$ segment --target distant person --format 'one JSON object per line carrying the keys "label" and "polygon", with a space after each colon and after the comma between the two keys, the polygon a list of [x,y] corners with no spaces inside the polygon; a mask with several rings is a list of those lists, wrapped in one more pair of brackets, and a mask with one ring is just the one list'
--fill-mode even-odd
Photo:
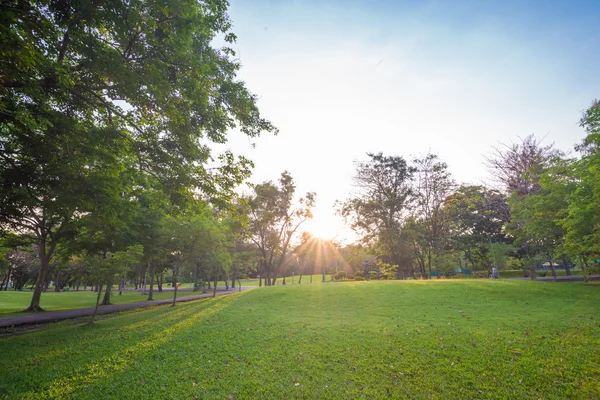
{"label": "distant person", "polygon": [[492,271],[492,277],[493,279],[497,279],[498,277],[498,272],[495,266],[494,268],[493,266]]}

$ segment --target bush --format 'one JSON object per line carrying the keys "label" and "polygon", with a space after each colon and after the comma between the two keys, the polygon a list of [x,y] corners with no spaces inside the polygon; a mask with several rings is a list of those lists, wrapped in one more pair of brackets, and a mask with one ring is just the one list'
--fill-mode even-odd
{"label": "bush", "polygon": [[369,279],[375,280],[378,279],[378,272],[376,271],[369,271]]}
{"label": "bush", "polygon": [[337,280],[343,280],[345,279],[347,275],[345,271],[339,271],[334,275],[334,279]]}
{"label": "bush", "polygon": [[364,278],[365,274],[364,275],[364,271],[356,271],[355,275],[356,277],[360,277]]}
{"label": "bush", "polygon": [[354,280],[355,279],[354,275],[348,275],[347,278],[349,280]]}
{"label": "bush", "polygon": [[360,276],[355,276],[354,279],[356,281],[363,281],[365,280],[364,277]]}

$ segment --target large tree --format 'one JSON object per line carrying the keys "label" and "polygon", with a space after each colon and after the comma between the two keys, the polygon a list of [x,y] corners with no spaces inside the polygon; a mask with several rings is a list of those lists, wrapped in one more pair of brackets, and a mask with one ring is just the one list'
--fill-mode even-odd
{"label": "large tree", "polygon": [[423,157],[415,160],[416,170],[416,218],[424,225],[427,264],[430,276],[432,272],[432,263],[434,264],[437,279],[441,278],[440,269],[443,257],[446,235],[448,228],[448,221],[444,212],[445,201],[455,188],[455,183],[451,176],[446,163],[440,160],[437,155],[429,153]]}
{"label": "large tree", "polygon": [[491,268],[492,262],[494,258],[493,249],[494,244],[502,243],[509,244],[504,229],[504,224],[510,220],[510,211],[505,195],[498,191],[475,185],[462,185],[455,192],[446,198],[444,210],[449,223],[449,234],[453,248],[463,253],[464,257],[471,265],[472,269]]}
{"label": "large tree", "polygon": [[[147,2],[143,1],[31,1],[9,0],[0,4],[0,179],[2,186],[0,222],[3,227],[26,235],[36,242],[41,266],[30,309],[38,311],[42,286],[56,246],[69,231],[73,220],[87,211],[87,202],[94,199],[101,171],[120,164],[123,154],[133,155],[141,169],[157,177],[165,190],[179,193],[192,188],[198,189],[207,197],[216,197],[249,176],[250,161],[226,153],[213,158],[208,143],[225,143],[227,131],[235,127],[253,138],[263,130],[274,131],[274,127],[259,115],[255,98],[235,76],[240,66],[230,45],[235,41],[224,0]],[[225,47],[213,46],[217,37],[225,39]]]}
{"label": "large tree", "polygon": [[576,187],[569,198],[569,203],[560,224],[565,230],[565,250],[574,257],[579,256],[584,264],[591,260],[600,259],[600,101],[594,101],[591,107],[585,111],[581,119],[580,124],[585,130],[587,134],[582,145],[577,147],[583,154],[580,160],[576,161],[572,166],[570,182],[576,183]]}
{"label": "large tree", "polygon": [[[512,204],[516,204],[528,196],[536,195],[541,191],[540,178],[544,172],[562,157],[562,153],[554,148],[552,144],[543,146],[543,139],[536,138],[533,134],[524,138],[520,138],[520,142],[502,145],[494,149],[492,154],[486,159],[486,164],[496,181],[501,184],[511,200]],[[541,249],[539,242],[536,238],[528,234],[522,220],[509,223],[508,229],[522,247],[523,252],[530,265],[530,274],[532,280],[536,278],[535,265],[538,260]]]}
{"label": "large tree", "polygon": [[357,192],[353,197],[340,204],[338,211],[361,238],[362,242],[378,249],[378,255],[384,258],[384,262],[394,265],[399,265],[398,273],[402,276],[406,274],[407,266],[403,262],[401,249],[402,245],[401,233],[404,219],[409,213],[413,193],[412,180],[415,169],[407,164],[404,158],[397,156],[387,156],[380,153],[368,153],[368,160],[363,162],[357,162],[354,183]]}
{"label": "large tree", "polygon": [[312,218],[312,209],[315,203],[315,193],[309,192],[296,202],[294,195],[296,189],[294,181],[290,174],[286,171],[281,174],[278,184],[269,181],[255,185],[253,195],[249,203],[250,207],[249,238],[257,247],[259,254],[259,267],[266,285],[275,285],[278,270],[282,267],[286,258],[290,244],[295,236],[298,229],[307,219]]}

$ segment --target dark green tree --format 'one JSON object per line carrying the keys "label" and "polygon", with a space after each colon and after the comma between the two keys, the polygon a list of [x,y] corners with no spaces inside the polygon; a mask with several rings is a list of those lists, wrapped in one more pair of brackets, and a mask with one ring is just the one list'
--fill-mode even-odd
{"label": "dark green tree", "polygon": [[361,238],[363,245],[377,249],[377,255],[383,258],[384,263],[401,266],[397,270],[401,277],[407,274],[408,266],[403,263],[401,249],[404,245],[401,234],[404,219],[409,213],[414,192],[412,181],[415,170],[401,156],[386,156],[381,153],[368,153],[369,160],[362,162],[356,162],[356,172],[354,178],[354,184],[357,191],[355,196],[338,205],[338,212],[350,226]]}

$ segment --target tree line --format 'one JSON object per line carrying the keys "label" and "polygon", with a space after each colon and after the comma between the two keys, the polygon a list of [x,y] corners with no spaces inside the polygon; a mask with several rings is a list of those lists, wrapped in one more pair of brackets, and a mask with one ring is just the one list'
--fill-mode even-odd
{"label": "tree line", "polygon": [[408,161],[404,157],[370,153],[366,161],[357,162],[354,179],[355,195],[337,205],[337,211],[359,236],[359,242],[345,248],[354,270],[361,269],[360,259],[371,253],[376,259],[376,268],[396,278],[429,278],[465,268],[477,271],[490,271],[494,267],[501,269],[524,269],[532,279],[536,279],[536,266],[547,264],[555,277],[555,267],[560,264],[570,276],[570,267],[576,264],[589,273],[597,273],[600,253],[600,103],[596,100],[584,113],[579,123],[587,135],[582,143],[576,145],[577,156],[569,156],[531,134],[513,143],[498,145],[486,159],[486,166],[495,180],[492,185],[457,185],[446,164],[434,153]]}
{"label": "tree line", "polygon": [[293,208],[295,187],[291,175],[284,173],[279,184],[268,182],[253,187],[251,195],[239,195],[238,187],[250,177],[253,163],[228,151],[216,155],[210,144],[226,142],[233,129],[253,139],[263,133],[277,133],[277,129],[258,112],[256,96],[236,76],[241,65],[232,46],[236,39],[224,0],[197,1],[190,0],[149,3],[144,1],[70,2],[9,0],[0,4],[0,219],[1,237],[0,278],[5,291],[11,282],[16,290],[33,283],[33,295],[28,311],[41,311],[40,296],[53,281],[56,289],[93,285],[100,294],[105,287],[104,304],[109,303],[114,284],[122,290],[126,281],[149,286],[149,300],[169,272],[174,283],[182,273],[197,283],[239,278],[257,262],[271,284],[299,223],[309,217],[315,194],[307,194],[298,210]]}

